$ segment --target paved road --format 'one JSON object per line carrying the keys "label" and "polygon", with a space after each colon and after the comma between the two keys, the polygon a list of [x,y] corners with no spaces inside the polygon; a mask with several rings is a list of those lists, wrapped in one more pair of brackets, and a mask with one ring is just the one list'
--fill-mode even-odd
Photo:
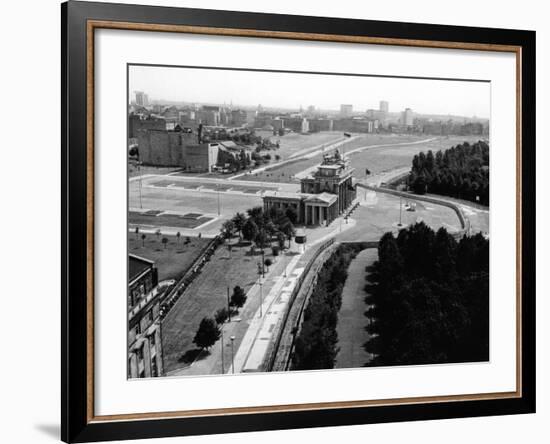
{"label": "paved road", "polygon": [[337,330],[339,351],[336,357],[335,368],[354,368],[361,367],[370,360],[372,356],[364,350],[363,345],[371,337],[364,329],[369,320],[363,314],[369,307],[364,300],[367,294],[364,290],[366,282],[365,278],[367,274],[365,269],[368,265],[372,265],[377,259],[377,249],[373,248],[361,251],[350,264],[348,270],[348,277],[343,288],[341,309],[338,314]]}

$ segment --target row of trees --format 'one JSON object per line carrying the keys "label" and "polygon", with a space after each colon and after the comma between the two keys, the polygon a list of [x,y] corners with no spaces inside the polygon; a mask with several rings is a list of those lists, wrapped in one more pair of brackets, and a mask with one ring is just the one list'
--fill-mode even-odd
{"label": "row of trees", "polygon": [[[165,250],[169,242],[169,238],[165,236],[161,237],[162,233],[160,229],[157,229],[155,232],[156,238],[157,236],[157,242],[160,238]],[[140,234],[140,229],[137,225],[134,230],[136,241],[139,236],[142,242],[142,247],[145,247],[145,240],[147,239],[147,235],[145,233],[141,233],[141,237]],[[181,233],[178,231],[176,234],[176,243],[178,246],[180,245]],[[183,245],[187,245],[191,242],[188,236],[184,240]]]}
{"label": "row of trees", "polygon": [[220,150],[218,154],[218,165],[222,165],[229,164],[229,169],[234,172],[241,170],[244,170],[249,168],[252,162],[250,157],[245,150],[246,149],[242,149],[235,155],[231,153]]}
{"label": "row of trees", "polygon": [[481,140],[471,145],[466,142],[444,151],[439,150],[434,155],[431,150],[426,153],[421,152],[413,158],[411,172],[408,179],[409,186],[417,194],[431,193],[450,196],[480,203],[484,205],[489,205],[489,145]]}
{"label": "row of trees", "polygon": [[197,331],[193,340],[193,343],[202,349],[208,349],[213,346],[220,337],[221,333],[221,329],[220,326],[227,321],[232,314],[236,314],[241,307],[245,304],[247,297],[243,288],[239,286],[235,286],[229,302],[229,307],[222,307],[216,311],[214,317],[204,317],[200,323]]}
{"label": "row of trees", "polygon": [[399,232],[396,239],[392,233],[386,233],[379,242],[377,262],[367,269],[370,273],[368,278],[366,303],[371,306],[364,314],[370,319],[366,329],[373,336],[364,346],[367,352],[374,354],[374,359],[367,365],[399,365],[486,361],[489,356],[489,242],[480,233],[470,237],[465,236],[458,242],[442,227],[436,232],[421,222]]}
{"label": "row of trees", "polygon": [[336,330],[337,321],[342,299],[342,292],[347,276],[348,267],[350,263],[360,250],[357,246],[348,244],[341,244],[323,265],[317,276],[317,280],[305,311],[302,325],[296,339],[294,353],[292,359],[292,370],[304,370],[333,368],[338,350],[337,346],[338,338]]}
{"label": "row of trees", "polygon": [[260,206],[248,209],[246,214],[238,213],[230,220],[224,222],[221,229],[222,235],[226,238],[230,238],[237,233],[241,241],[244,240],[254,243],[257,248],[263,249],[269,246],[272,246],[272,242],[276,240],[278,249],[284,249],[286,241],[290,242],[295,233],[294,225],[297,219],[297,215],[296,210],[290,207],[284,210],[277,208],[272,208],[267,212]]}

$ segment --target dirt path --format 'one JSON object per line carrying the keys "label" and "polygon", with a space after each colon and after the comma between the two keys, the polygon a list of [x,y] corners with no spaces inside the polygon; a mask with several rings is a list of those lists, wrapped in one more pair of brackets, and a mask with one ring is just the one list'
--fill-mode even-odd
{"label": "dirt path", "polygon": [[366,294],[364,290],[366,273],[365,268],[377,259],[377,249],[371,248],[361,251],[351,263],[348,269],[348,276],[342,294],[342,305],[338,315],[337,331],[339,351],[336,358],[335,368],[354,368],[361,367],[370,360],[371,356],[364,350],[363,345],[370,337],[364,328],[368,321],[364,314],[368,307],[364,301]]}

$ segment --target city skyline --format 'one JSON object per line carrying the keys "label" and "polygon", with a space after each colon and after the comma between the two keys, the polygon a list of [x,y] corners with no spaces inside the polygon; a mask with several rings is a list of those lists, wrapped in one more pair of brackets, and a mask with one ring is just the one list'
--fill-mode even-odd
{"label": "city skyline", "polygon": [[[410,107],[417,114],[462,116],[490,119],[490,83],[480,81],[444,80],[409,78],[290,73],[217,69],[134,65],[129,67],[129,92],[142,91],[148,95],[150,103],[156,101],[198,103],[233,104],[234,106],[295,109],[306,108],[312,105],[318,110],[338,112],[342,104],[352,104],[354,113],[361,113],[369,109],[378,109],[381,101],[389,102],[389,113],[398,113]],[[189,88],[188,85],[208,85],[208,88]],[[358,96],[360,90],[369,92]]]}

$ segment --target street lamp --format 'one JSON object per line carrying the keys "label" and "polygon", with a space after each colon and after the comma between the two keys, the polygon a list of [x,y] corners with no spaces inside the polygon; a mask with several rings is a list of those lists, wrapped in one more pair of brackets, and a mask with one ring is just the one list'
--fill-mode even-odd
{"label": "street lamp", "polygon": [[227,300],[228,318],[229,322],[231,322],[231,315],[230,298],[230,287],[231,286],[227,285]]}
{"label": "street lamp", "polygon": [[261,251],[262,257],[262,277],[265,277],[265,253],[263,247],[263,233],[262,236],[262,247]]}
{"label": "street lamp", "polygon": [[217,198],[217,209],[218,217],[220,214],[220,197],[219,184],[216,184]]}
{"label": "street lamp", "polygon": [[142,209],[143,208],[142,203],[142,182],[141,167],[141,163],[138,157],[138,161],[137,165],[138,167],[139,185],[139,191],[140,209]]}
{"label": "street lamp", "polygon": [[261,280],[261,277],[259,277],[260,295],[260,318],[262,318],[263,314],[262,315],[263,297],[263,284]]}
{"label": "street lamp", "polygon": [[223,328],[223,324],[221,327],[221,373],[223,376],[224,372],[224,343]]}
{"label": "street lamp", "polygon": [[231,352],[232,370],[233,375],[234,373],[234,344],[235,336],[231,336],[230,338],[231,342]]}
{"label": "street lamp", "polygon": [[399,221],[399,227],[403,226],[402,225],[402,198],[400,195],[400,201],[399,206],[400,204]]}

